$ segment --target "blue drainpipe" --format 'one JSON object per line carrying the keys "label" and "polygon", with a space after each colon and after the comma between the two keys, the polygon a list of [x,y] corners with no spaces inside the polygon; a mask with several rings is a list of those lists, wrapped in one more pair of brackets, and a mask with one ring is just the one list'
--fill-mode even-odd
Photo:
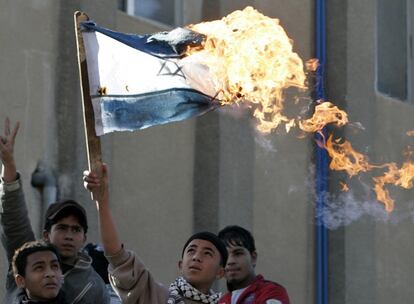
{"label": "blue drainpipe", "polygon": [[[316,145],[316,154],[315,158],[316,166],[316,212],[318,216],[316,226],[316,304],[328,304],[328,234],[320,216],[321,211],[325,204],[326,194],[328,191],[328,155],[326,150]],[[319,62],[319,66],[316,72],[316,79],[315,96],[316,100],[325,100],[325,72],[324,72],[326,61],[326,26],[325,21],[326,13],[325,0],[316,0],[316,57]],[[315,134],[316,140],[322,140],[321,134]],[[324,135],[326,136],[326,130],[323,130]]]}

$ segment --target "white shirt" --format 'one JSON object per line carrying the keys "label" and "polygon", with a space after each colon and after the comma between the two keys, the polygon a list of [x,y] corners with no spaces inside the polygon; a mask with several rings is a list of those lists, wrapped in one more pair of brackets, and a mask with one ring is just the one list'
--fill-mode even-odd
{"label": "white shirt", "polygon": [[231,304],[236,304],[240,296],[243,292],[245,290],[249,287],[248,286],[246,287],[241,289],[233,290],[231,296]]}

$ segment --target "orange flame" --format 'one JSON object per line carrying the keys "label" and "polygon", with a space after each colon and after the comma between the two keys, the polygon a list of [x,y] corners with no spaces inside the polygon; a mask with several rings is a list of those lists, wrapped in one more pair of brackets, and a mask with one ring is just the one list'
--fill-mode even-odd
{"label": "orange flame", "polygon": [[410,162],[405,162],[402,167],[399,171],[399,179],[395,182],[396,185],[406,189],[410,189],[413,187],[414,179],[414,164]]}
{"label": "orange flame", "polygon": [[346,192],[350,191],[349,190],[349,188],[347,184],[343,182],[340,183],[341,189],[341,191]]}
{"label": "orange flame", "polygon": [[374,185],[374,189],[378,201],[384,203],[386,212],[392,212],[394,208],[394,202],[385,186],[387,184],[391,184],[406,189],[411,189],[414,185],[414,163],[407,160],[399,170],[395,163],[388,163],[381,165],[373,165],[369,163],[366,156],[354,150],[350,142],[346,141],[340,143],[341,139],[333,140],[332,134],[328,139],[325,147],[328,153],[331,158],[330,167],[331,170],[346,171],[349,176],[352,177],[362,172],[366,172],[371,170],[374,168],[380,168],[387,167],[388,171],[383,174],[385,175],[378,177],[373,177]]}
{"label": "orange flame", "polygon": [[407,146],[403,151],[403,155],[408,159],[412,159],[414,156],[414,148],[411,146]]}
{"label": "orange flame", "polygon": [[191,48],[187,51],[188,55],[197,56],[197,61],[208,66],[215,81],[216,91],[220,93],[217,97],[223,104],[245,102],[254,109],[254,115],[259,121],[258,129],[263,132],[268,133],[283,123],[289,124],[288,130],[292,125],[292,120],[281,113],[283,109],[284,90],[289,87],[305,89],[305,75],[302,59],[293,51],[292,42],[279,24],[279,20],[267,17],[251,7],[246,7],[243,11],[238,10],[220,20],[188,26],[192,30],[204,34],[207,38],[201,48]]}
{"label": "orange flame", "polygon": [[[220,20],[188,26],[191,30],[204,34],[206,38],[202,46],[189,48],[186,53],[188,57],[204,65],[209,71],[217,98],[222,104],[239,103],[243,102],[253,109],[253,114],[259,122],[257,129],[262,132],[268,133],[284,123],[287,132],[295,126],[306,132],[319,132],[328,124],[334,124],[340,128],[348,123],[348,114],[329,102],[323,102],[316,106],[312,118],[298,121],[283,114],[285,90],[290,87],[301,89],[306,89],[305,82],[306,78],[303,61],[293,50],[292,42],[277,20],[265,16],[251,7],[234,12]],[[339,139],[333,140],[332,134],[326,142],[316,142],[320,146],[325,148],[331,158],[330,169],[344,171],[351,177],[376,168],[389,168],[383,176],[373,178],[374,186],[378,201],[384,203],[386,211],[391,212],[394,207],[394,202],[385,186],[391,184],[407,189],[412,188],[414,181],[414,164],[406,161],[400,170],[394,162],[378,166],[371,165],[365,155],[354,150],[350,142]],[[308,71],[315,71],[319,66],[318,60],[312,59],[305,64]],[[414,130],[406,132],[408,136],[414,136]],[[348,185],[342,184],[343,191],[348,191]]]}
{"label": "orange flame", "polygon": [[414,164],[407,161],[403,165],[399,170],[395,163],[387,164],[389,170],[382,176],[373,178],[375,185],[374,189],[376,193],[378,200],[384,203],[386,207],[386,211],[391,212],[394,207],[394,200],[390,197],[389,192],[385,187],[386,184],[392,184],[401,187],[405,189],[411,189],[414,184]]}
{"label": "orange flame", "polygon": [[311,58],[313,59],[309,59],[306,63],[306,67],[308,71],[316,71],[319,65],[319,60],[316,58]]}
{"label": "orange flame", "polygon": [[352,147],[351,143],[347,141],[340,143],[340,138],[334,143],[332,134],[328,139],[326,146],[325,146],[331,159],[330,165],[330,169],[340,171],[346,171],[350,177],[354,176],[362,172],[366,172],[372,169],[374,167],[368,163],[366,156],[360,153],[355,151]]}
{"label": "orange flame", "polygon": [[389,184],[396,180],[398,175],[397,170],[398,172],[398,170],[395,163],[390,163],[392,164],[388,164],[388,172],[386,172],[383,176],[379,177],[374,177],[373,179],[375,184],[374,188],[374,192],[375,190],[377,196],[377,200],[384,203],[385,207],[386,212],[391,212],[394,208],[394,200],[390,197],[389,192],[386,188],[385,190],[385,184]]}
{"label": "orange flame", "polygon": [[326,125],[330,123],[334,123],[338,126],[345,126],[348,122],[348,118],[347,113],[341,110],[329,102],[324,102],[315,107],[315,111],[312,118],[299,122],[299,126],[303,131],[310,132],[318,132],[322,130]]}

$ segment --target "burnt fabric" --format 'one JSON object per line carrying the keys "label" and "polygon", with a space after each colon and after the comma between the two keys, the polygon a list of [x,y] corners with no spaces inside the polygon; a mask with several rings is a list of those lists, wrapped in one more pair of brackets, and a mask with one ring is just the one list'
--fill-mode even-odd
{"label": "burnt fabric", "polygon": [[208,67],[182,54],[188,46],[201,44],[205,37],[188,29],[178,28],[170,32],[163,32],[150,35],[140,35],[121,33],[100,27],[92,22],[83,22],[82,27],[82,36],[84,43],[88,74],[89,87],[95,118],[95,131],[98,136],[116,131],[134,131],[157,125],[180,121],[204,114],[219,107],[220,103],[214,98],[218,95],[215,84]]}

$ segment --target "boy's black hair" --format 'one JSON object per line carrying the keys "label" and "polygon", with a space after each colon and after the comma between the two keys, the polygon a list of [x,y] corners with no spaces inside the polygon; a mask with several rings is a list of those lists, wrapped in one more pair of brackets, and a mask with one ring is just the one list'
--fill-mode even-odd
{"label": "boy's black hair", "polygon": [[12,266],[13,274],[15,275],[20,274],[23,278],[26,275],[27,257],[32,254],[36,252],[46,251],[50,251],[55,254],[60,264],[61,262],[60,257],[57,251],[56,247],[51,244],[41,240],[35,241],[27,242],[15,251],[14,255],[12,259]]}
{"label": "boy's black hair", "polygon": [[228,257],[228,253],[224,243],[222,242],[216,234],[206,231],[202,231],[204,232],[199,232],[192,235],[186,242],[182,250],[182,258],[184,255],[185,250],[192,240],[197,239],[208,241],[214,245],[219,252],[221,258],[220,261],[220,265],[224,267],[226,265]]}
{"label": "boy's black hair", "polygon": [[245,248],[251,253],[256,252],[255,242],[253,237],[251,233],[247,230],[241,227],[236,225],[231,225],[233,226],[228,226],[223,229],[218,233],[218,237],[224,242],[227,247],[231,246],[240,246]]}

